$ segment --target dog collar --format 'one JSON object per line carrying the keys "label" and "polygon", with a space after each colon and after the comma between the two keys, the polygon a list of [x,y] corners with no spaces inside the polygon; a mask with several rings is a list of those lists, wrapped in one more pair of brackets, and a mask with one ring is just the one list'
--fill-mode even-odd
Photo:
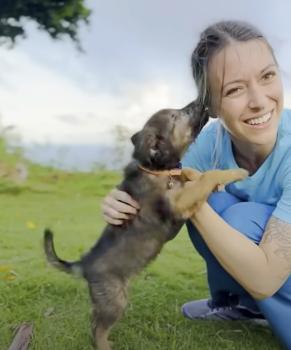
{"label": "dog collar", "polygon": [[151,170],[144,167],[140,165],[137,166],[143,171],[150,174],[158,176],[168,176],[168,181],[167,185],[170,190],[173,187],[174,183],[174,176],[180,176],[182,173],[182,169],[180,168],[176,168],[168,170]]}

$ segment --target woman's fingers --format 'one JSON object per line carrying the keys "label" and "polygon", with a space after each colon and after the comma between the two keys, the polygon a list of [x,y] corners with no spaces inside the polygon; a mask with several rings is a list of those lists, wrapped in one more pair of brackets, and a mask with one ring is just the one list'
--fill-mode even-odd
{"label": "woman's fingers", "polygon": [[133,207],[132,206],[119,201],[117,201],[114,206],[114,207],[112,208],[121,213],[132,214],[134,215],[137,214],[137,209]]}
{"label": "woman's fingers", "polygon": [[138,203],[127,193],[123,191],[121,191],[117,189],[113,189],[111,192],[112,196],[116,199],[130,205],[131,206],[137,209],[139,209],[140,208]]}
{"label": "woman's fingers", "polygon": [[103,214],[103,217],[107,223],[114,225],[120,225],[124,222],[121,220],[113,219],[105,214]]}
{"label": "woman's fingers", "polygon": [[108,216],[112,218],[113,219],[120,219],[127,220],[129,217],[125,213],[120,211],[115,208],[107,206],[105,207],[103,207],[103,214]]}
{"label": "woman's fingers", "polygon": [[103,217],[106,222],[114,225],[118,225],[122,224],[124,220],[128,220],[131,215],[136,215],[139,208],[138,203],[132,199],[130,195],[125,192],[115,189],[107,195],[103,201],[102,206],[102,211]]}
{"label": "woman's fingers", "polygon": [[[137,209],[125,203],[110,197],[106,197],[108,198],[105,198],[102,204],[102,209],[103,213],[116,218],[122,218],[126,219],[127,218],[123,215],[126,214],[135,214],[137,213]],[[122,217],[120,216],[122,213]]]}

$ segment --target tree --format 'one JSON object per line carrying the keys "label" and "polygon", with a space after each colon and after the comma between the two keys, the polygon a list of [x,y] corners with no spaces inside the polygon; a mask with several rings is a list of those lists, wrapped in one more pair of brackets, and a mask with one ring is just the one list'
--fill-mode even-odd
{"label": "tree", "polygon": [[88,23],[91,11],[85,6],[84,1],[86,0],[0,0],[0,43],[7,42],[14,44],[17,37],[25,37],[26,35],[24,24],[24,20],[27,19],[34,20],[37,24],[39,29],[44,30],[54,39],[57,39],[67,34],[79,47],[78,29],[81,22]]}

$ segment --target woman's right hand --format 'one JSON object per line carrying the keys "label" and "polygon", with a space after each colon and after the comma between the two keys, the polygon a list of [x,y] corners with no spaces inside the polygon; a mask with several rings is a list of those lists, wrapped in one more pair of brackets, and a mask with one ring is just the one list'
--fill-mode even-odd
{"label": "woman's right hand", "polygon": [[132,199],[132,197],[125,192],[119,190],[115,188],[105,197],[102,203],[102,211],[103,217],[106,222],[110,224],[117,225],[121,225],[124,220],[128,220],[131,215],[136,215],[139,209],[140,209],[139,205],[136,201]]}

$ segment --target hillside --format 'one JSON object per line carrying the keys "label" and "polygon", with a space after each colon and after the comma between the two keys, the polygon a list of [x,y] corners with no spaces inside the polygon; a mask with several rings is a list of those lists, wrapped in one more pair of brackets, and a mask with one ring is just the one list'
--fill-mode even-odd
{"label": "hillside", "polygon": [[0,138],[0,193],[18,194],[25,191],[40,193],[47,193],[51,192],[68,193],[72,191],[77,192],[84,195],[89,194],[99,196],[103,196],[115,185],[120,181],[120,172],[116,171],[110,171],[98,169],[91,172],[67,171],[55,168],[51,166],[45,166],[33,163],[29,160],[24,158],[19,150],[11,151],[7,151],[6,141]]}

